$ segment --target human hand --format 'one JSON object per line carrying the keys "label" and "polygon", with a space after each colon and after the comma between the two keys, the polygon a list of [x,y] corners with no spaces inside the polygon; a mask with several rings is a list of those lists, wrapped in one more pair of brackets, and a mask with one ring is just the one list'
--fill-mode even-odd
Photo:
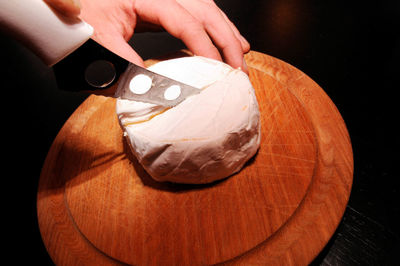
{"label": "human hand", "polygon": [[240,33],[234,25],[212,0],[136,0],[134,4],[135,12],[137,16],[137,23],[136,28],[141,30],[142,24],[147,25],[148,23],[161,26],[172,35],[182,40],[191,51],[195,54],[219,60],[223,60],[235,68],[241,67],[247,73],[247,67],[244,62],[243,55],[250,50],[250,45]]}
{"label": "human hand", "polygon": [[[247,73],[247,67],[242,57],[250,48],[248,42],[244,39],[234,25],[212,0],[115,0],[111,1],[105,0],[81,0],[80,17],[94,27],[94,34],[92,38],[120,56],[130,61],[143,66],[143,61],[127,42],[135,32],[142,32],[148,30],[157,30],[164,29],[173,36],[182,40],[191,52],[198,55],[224,61],[235,68],[240,68]],[[69,16],[77,15],[76,8],[64,8],[67,6],[76,5],[77,0],[46,0]]]}

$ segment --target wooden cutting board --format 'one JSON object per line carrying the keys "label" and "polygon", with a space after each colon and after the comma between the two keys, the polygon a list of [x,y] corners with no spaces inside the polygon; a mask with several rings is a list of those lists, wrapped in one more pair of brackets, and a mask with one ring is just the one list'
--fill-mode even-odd
{"label": "wooden cutting board", "polygon": [[[40,180],[37,202],[39,224],[43,240],[51,257],[57,265],[117,265],[121,264],[146,265],[190,265],[233,264],[304,265],[310,263],[329,240],[342,218],[351,190],[353,171],[353,160],[350,139],[345,125],[336,107],[322,89],[306,75],[291,65],[270,56],[252,51],[246,57],[251,79],[260,105],[262,129],[262,140],[259,152],[240,172],[224,180],[209,185],[187,185],[155,182],[143,169],[130,152],[115,114],[115,99],[92,95],[76,110],[63,127],[52,145],[44,164]],[[149,60],[147,64],[152,64],[158,60]]]}

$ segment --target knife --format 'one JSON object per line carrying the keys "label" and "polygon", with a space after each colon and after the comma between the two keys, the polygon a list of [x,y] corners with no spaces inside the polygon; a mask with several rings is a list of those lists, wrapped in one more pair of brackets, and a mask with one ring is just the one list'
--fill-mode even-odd
{"label": "knife", "polygon": [[153,72],[132,63],[117,55],[90,38],[93,33],[93,28],[87,23],[82,20],[63,17],[59,12],[49,6],[43,0],[19,0],[17,1],[2,1],[0,5],[0,23],[3,28],[33,52],[47,65],[53,69],[58,87],[63,90],[72,91],[96,91],[115,90],[113,97],[150,103],[171,107],[175,106],[190,96],[199,93],[200,89],[188,85]]}

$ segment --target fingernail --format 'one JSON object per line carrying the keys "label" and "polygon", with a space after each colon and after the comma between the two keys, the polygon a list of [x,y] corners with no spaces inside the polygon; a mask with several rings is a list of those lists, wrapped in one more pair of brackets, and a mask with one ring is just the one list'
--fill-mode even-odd
{"label": "fingernail", "polygon": [[246,52],[250,49],[250,43],[241,35],[240,34],[242,45],[242,47],[245,53]]}
{"label": "fingernail", "polygon": [[72,4],[77,8],[80,10],[82,8],[81,5],[80,0],[72,0]]}
{"label": "fingernail", "polygon": [[242,69],[246,74],[249,74],[248,69],[247,62],[246,64],[245,58],[243,58]]}
{"label": "fingernail", "polygon": [[64,1],[66,2],[64,3],[69,5],[65,8],[69,8],[69,14],[67,15],[74,16],[78,16],[80,14],[81,10],[81,4],[79,0],[70,0],[68,1]]}

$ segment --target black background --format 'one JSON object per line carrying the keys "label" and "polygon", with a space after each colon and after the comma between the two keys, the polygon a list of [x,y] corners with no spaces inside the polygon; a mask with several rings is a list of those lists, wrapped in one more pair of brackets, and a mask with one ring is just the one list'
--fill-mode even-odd
{"label": "black background", "polygon": [[[399,178],[395,167],[398,162],[398,96],[400,69],[399,65],[400,53],[400,1],[303,1],[275,0],[253,1],[225,0],[216,2],[227,14],[250,43],[253,50],[271,55],[291,64],[304,72],[320,85],[336,104],[348,128],[353,146],[354,160],[354,178],[351,196],[342,221],[326,247],[311,264],[315,265],[399,265],[398,254],[400,250],[399,231]],[[39,61],[37,57],[16,42],[2,34],[0,51],[2,71],[2,125],[4,156],[2,182],[2,217],[6,248],[2,259],[10,258],[15,265],[27,262],[43,265],[52,264],[41,240],[36,215],[36,193],[41,168],[50,145],[66,120],[88,95],[57,90],[52,71]],[[160,55],[183,48],[184,44],[165,33],[136,34],[130,43],[144,59]]]}

